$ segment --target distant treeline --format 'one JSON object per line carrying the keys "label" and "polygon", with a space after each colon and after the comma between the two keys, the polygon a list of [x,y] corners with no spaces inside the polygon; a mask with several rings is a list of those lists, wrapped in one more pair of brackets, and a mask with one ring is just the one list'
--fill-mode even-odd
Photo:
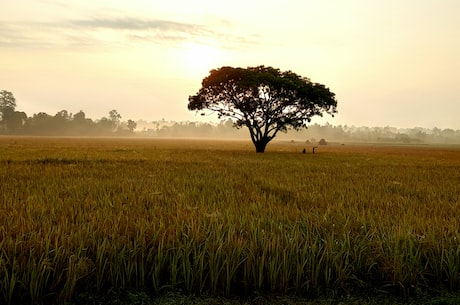
{"label": "distant treeline", "polygon": [[41,112],[28,117],[26,113],[17,111],[4,112],[0,119],[0,134],[15,135],[34,135],[79,136],[85,135],[90,136],[104,136],[119,135],[124,136],[133,134],[136,124],[133,120],[121,121],[121,115],[115,110],[110,111],[108,116],[97,120],[88,119],[82,110],[75,114],[70,113],[66,110],[62,110],[53,115]]}
{"label": "distant treeline", "polygon": [[[370,142],[387,143],[420,144],[436,143],[443,144],[460,144],[460,130],[434,128],[430,129],[418,127],[412,128],[376,127],[359,127],[343,125],[336,126],[329,124],[322,125],[314,124],[305,129],[298,131],[291,130],[286,133],[279,133],[276,140],[299,141],[317,143],[321,139],[325,139],[329,142]],[[224,120],[218,123],[187,122],[161,121],[150,122],[142,121],[137,121],[137,128],[136,135],[162,137],[203,137],[226,138],[249,138],[249,133],[245,128],[239,129],[234,128],[232,120]]]}
{"label": "distant treeline", "polygon": [[[53,115],[41,112],[29,117],[23,112],[14,111],[9,115],[0,116],[0,134],[9,135],[39,135],[62,136],[132,136],[155,137],[198,137],[221,138],[236,138],[247,139],[250,133],[244,128],[238,129],[233,127],[233,122],[228,119],[217,123],[209,122],[205,123],[188,121],[180,122],[161,120],[148,122],[144,120],[135,121],[131,120],[121,121],[122,116],[115,110],[109,111],[108,116],[95,120],[87,117],[83,111],[73,114],[66,110],[62,110]],[[460,144],[460,130],[434,128],[430,129],[418,127],[405,129],[390,127],[359,127],[343,125],[336,126],[329,124],[322,125],[314,124],[307,129],[297,131],[291,130],[286,133],[279,133],[276,140],[301,141],[314,143],[324,138],[329,142],[369,142],[388,143],[421,144],[437,143],[448,144]]]}

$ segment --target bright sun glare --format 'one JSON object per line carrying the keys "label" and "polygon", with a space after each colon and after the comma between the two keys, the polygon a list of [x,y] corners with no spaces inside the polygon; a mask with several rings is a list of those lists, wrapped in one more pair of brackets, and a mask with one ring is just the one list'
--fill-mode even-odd
{"label": "bright sun glare", "polygon": [[218,48],[211,45],[195,43],[188,43],[183,45],[183,59],[185,62],[184,64],[188,73],[193,77],[205,77],[211,69],[218,68],[217,66],[221,56],[220,52]]}

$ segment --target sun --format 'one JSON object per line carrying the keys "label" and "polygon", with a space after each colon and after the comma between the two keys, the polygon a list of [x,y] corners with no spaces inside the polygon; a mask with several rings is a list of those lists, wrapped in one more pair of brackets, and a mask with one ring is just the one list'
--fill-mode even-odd
{"label": "sun", "polygon": [[218,68],[217,66],[222,59],[222,55],[220,50],[218,47],[211,44],[197,43],[184,43],[181,49],[183,65],[188,74],[193,77],[202,77],[207,76],[208,72],[212,69]]}

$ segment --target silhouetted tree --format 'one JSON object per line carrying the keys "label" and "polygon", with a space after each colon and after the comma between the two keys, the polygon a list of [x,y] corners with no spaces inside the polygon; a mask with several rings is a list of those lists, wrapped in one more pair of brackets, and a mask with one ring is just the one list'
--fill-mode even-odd
{"label": "silhouetted tree", "polygon": [[40,113],[35,114],[27,120],[26,125],[26,130],[31,134],[55,134],[56,130],[55,131],[55,126],[54,117],[48,114],[43,112],[38,112]]}
{"label": "silhouetted tree", "polygon": [[8,125],[8,128],[12,130],[15,133],[20,132],[23,128],[28,118],[26,113],[25,112],[15,111],[14,114],[13,118],[10,121]]}
{"label": "silhouetted tree", "polygon": [[114,132],[116,127],[115,123],[111,120],[105,117],[104,117],[99,120],[96,123],[98,131],[97,133],[108,134],[112,133]]}
{"label": "silhouetted tree", "polygon": [[13,119],[14,121],[15,114],[14,116],[16,105],[16,100],[12,93],[8,91],[4,90],[0,90],[0,130],[4,130],[7,131],[8,129],[8,121]]}
{"label": "silhouetted tree", "polygon": [[14,110],[10,108],[7,108],[3,110],[2,120],[3,124],[3,129],[4,129],[6,133],[12,134],[19,133],[23,128],[27,120],[27,116],[25,112],[14,111]]}
{"label": "silhouetted tree", "polygon": [[57,134],[68,134],[70,131],[72,116],[73,115],[66,110],[61,110],[55,114],[53,122],[54,122],[54,133]]}
{"label": "silhouetted tree", "polygon": [[80,111],[74,114],[71,122],[72,130],[72,134],[79,135],[85,135],[94,133],[95,125],[91,119],[87,118],[86,119],[86,114],[81,109]]}
{"label": "silhouetted tree", "polygon": [[96,124],[98,132],[98,133],[103,134],[113,134],[118,128],[120,124],[121,115],[115,110],[111,110],[109,113],[109,117],[104,117],[97,121]]}
{"label": "silhouetted tree", "polygon": [[198,111],[206,109],[217,113],[219,118],[226,117],[234,119],[234,126],[238,128],[245,126],[249,129],[250,136],[257,152],[264,152],[267,144],[276,136],[279,131],[286,132],[289,128],[297,129],[306,128],[312,117],[326,112],[333,115],[336,111],[337,102],[334,94],[322,84],[312,83],[308,78],[302,77],[290,71],[284,72],[271,67],[257,66],[259,67],[240,68],[224,67],[211,71],[209,76],[203,79],[201,88],[196,95],[189,97],[188,109]]}
{"label": "silhouetted tree", "polygon": [[119,114],[117,110],[111,110],[109,113],[109,117],[111,121],[115,123],[117,125],[118,125],[121,119],[121,115]]}
{"label": "silhouetted tree", "polygon": [[406,134],[402,133],[398,133],[395,138],[396,141],[401,142],[407,144],[409,144],[411,141],[410,137]]}
{"label": "silhouetted tree", "polygon": [[80,123],[86,121],[86,116],[85,111],[84,113],[81,109],[78,113],[74,114],[73,119],[74,122],[76,122]]}
{"label": "silhouetted tree", "polygon": [[55,118],[56,118],[63,121],[70,121],[72,118],[72,114],[68,114],[70,113],[66,110],[62,110],[58,112],[57,112],[55,116]]}
{"label": "silhouetted tree", "polygon": [[0,93],[0,110],[6,109],[8,108],[14,110],[16,107],[16,100],[11,92],[5,90],[1,90]]}
{"label": "silhouetted tree", "polygon": [[130,132],[134,132],[135,128],[136,130],[137,124],[136,122],[132,120],[128,120],[127,123],[127,127]]}

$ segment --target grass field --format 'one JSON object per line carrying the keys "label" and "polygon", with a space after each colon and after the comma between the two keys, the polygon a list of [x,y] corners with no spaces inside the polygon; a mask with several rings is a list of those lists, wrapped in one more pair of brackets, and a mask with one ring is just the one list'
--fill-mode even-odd
{"label": "grass field", "polygon": [[255,154],[251,142],[207,140],[105,139],[0,137],[0,304],[64,302],[83,294],[102,294],[115,290],[144,292],[151,296],[177,292],[187,294],[245,298],[252,295],[283,295],[314,297],[329,292],[339,295],[352,295],[368,291],[381,291],[400,296],[415,295],[429,291],[460,291],[460,147],[327,145],[319,147],[315,153],[302,154],[303,145],[294,143],[272,143],[265,154]]}

